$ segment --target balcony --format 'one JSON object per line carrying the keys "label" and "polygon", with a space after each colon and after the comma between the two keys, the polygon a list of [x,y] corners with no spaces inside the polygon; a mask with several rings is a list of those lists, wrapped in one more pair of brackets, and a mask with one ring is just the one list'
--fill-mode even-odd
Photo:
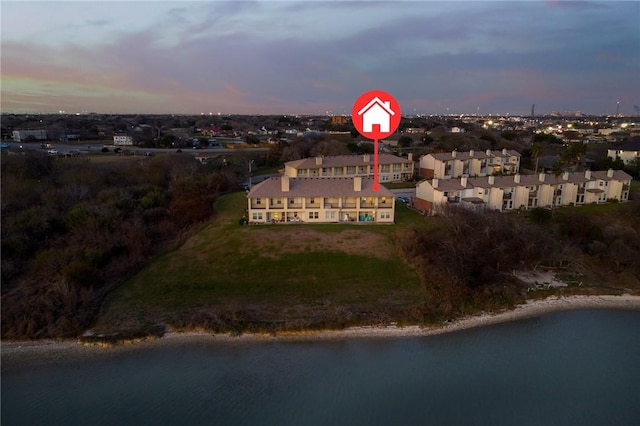
{"label": "balcony", "polygon": [[289,209],[302,209],[303,206],[302,203],[290,203],[288,206]]}
{"label": "balcony", "polygon": [[625,191],[629,191],[630,187],[630,185],[628,184],[623,184],[622,186],[622,190]]}
{"label": "balcony", "polygon": [[375,203],[371,202],[361,202],[360,204],[360,208],[373,208],[375,207]]}
{"label": "balcony", "polygon": [[537,198],[538,192],[539,191],[529,191],[529,198]]}
{"label": "balcony", "polygon": [[513,194],[509,192],[510,193],[504,193],[503,196],[503,200],[511,200],[513,198]]}
{"label": "balcony", "polygon": [[329,209],[336,209],[340,208],[340,206],[338,202],[325,202],[324,204],[324,208]]}

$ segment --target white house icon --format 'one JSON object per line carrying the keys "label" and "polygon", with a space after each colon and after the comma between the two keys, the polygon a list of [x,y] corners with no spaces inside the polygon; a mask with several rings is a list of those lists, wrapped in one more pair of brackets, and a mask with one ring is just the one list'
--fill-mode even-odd
{"label": "white house icon", "polygon": [[390,127],[390,116],[396,115],[390,106],[390,101],[384,102],[376,96],[360,110],[357,114],[363,117],[363,132],[366,133],[373,132],[373,125],[377,123],[380,127],[380,132],[388,132]]}

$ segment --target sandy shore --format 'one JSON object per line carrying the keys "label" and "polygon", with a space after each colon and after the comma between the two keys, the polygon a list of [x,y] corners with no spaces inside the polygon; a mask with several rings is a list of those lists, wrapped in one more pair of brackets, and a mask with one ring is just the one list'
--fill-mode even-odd
{"label": "sandy shore", "polygon": [[192,342],[224,342],[228,343],[336,339],[402,337],[416,337],[440,334],[492,324],[539,316],[546,313],[558,311],[588,309],[613,309],[640,310],[640,296],[623,295],[619,296],[600,295],[602,296],[573,296],[561,298],[554,297],[542,300],[529,301],[513,310],[494,314],[486,314],[469,317],[438,326],[427,327],[419,326],[354,327],[342,330],[316,331],[276,334],[245,334],[238,336],[223,334],[214,335],[209,333],[197,332],[166,333],[162,338],[145,340],[134,344],[119,345],[114,347],[86,346],[73,341],[46,340],[22,342],[1,342],[1,349],[2,370],[35,364],[40,364],[101,355],[111,355],[132,350],[147,350],[160,346],[185,344]]}

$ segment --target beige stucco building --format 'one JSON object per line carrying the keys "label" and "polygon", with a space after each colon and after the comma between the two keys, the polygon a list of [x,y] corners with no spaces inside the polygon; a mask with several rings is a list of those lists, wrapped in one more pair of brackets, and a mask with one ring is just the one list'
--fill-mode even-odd
{"label": "beige stucco building", "polygon": [[[297,177],[374,177],[374,154],[365,154],[363,155],[351,155],[316,157],[301,159],[285,163],[284,175],[292,178]],[[389,154],[379,153],[378,170],[379,182],[398,182],[412,180],[414,175],[414,162],[411,154],[406,158],[396,156]]]}
{"label": "beige stucco building", "polygon": [[328,223],[348,222],[355,223],[394,223],[394,194],[381,185],[376,192],[373,188],[374,178],[363,177],[294,178],[286,176],[269,178],[254,186],[247,195],[248,205],[247,216],[249,223],[285,223],[289,222]]}
{"label": "beige stucco building", "polygon": [[419,165],[419,175],[424,178],[453,179],[463,176],[477,177],[487,176],[497,174],[515,174],[520,172],[520,160],[521,154],[516,151],[504,149],[502,150],[495,150],[459,152],[455,151],[443,153],[430,153],[420,158]]}
{"label": "beige stucco building", "polygon": [[487,209],[503,211],[525,208],[578,205],[606,202],[610,200],[628,201],[632,177],[623,171],[611,169],[607,171],[565,172],[557,177],[551,174],[500,176],[492,176],[472,178],[463,177],[449,180],[436,179],[426,180],[418,184],[413,202],[415,208],[429,214],[437,214],[440,209],[449,204],[455,204],[476,209]]}
{"label": "beige stucco building", "polygon": [[640,140],[636,140],[625,143],[618,145],[620,146],[613,147],[607,151],[607,155],[613,159],[620,158],[626,165],[640,158]]}

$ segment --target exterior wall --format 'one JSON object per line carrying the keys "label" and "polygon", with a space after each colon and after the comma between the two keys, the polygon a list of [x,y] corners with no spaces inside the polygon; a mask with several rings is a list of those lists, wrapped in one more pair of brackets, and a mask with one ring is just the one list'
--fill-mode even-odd
{"label": "exterior wall", "polygon": [[32,137],[36,140],[47,140],[47,134],[46,130],[42,129],[38,129],[36,130],[13,130],[12,137],[15,142],[19,142],[24,141],[27,137]]}
{"label": "exterior wall", "polygon": [[297,173],[299,172],[294,168],[288,165],[285,165],[285,169],[284,174],[286,176],[292,177],[296,177],[301,176]]}
{"label": "exterior wall", "polygon": [[632,161],[637,158],[640,158],[640,151],[623,150],[619,150],[609,149],[607,153],[608,157],[614,158],[619,157],[626,165]]}
{"label": "exterior wall", "polygon": [[291,222],[320,223],[355,222],[366,223],[393,223],[395,218],[395,199],[391,197],[357,197],[334,198],[328,197],[296,197],[248,198],[248,219],[250,223],[284,223]]}
{"label": "exterior wall", "polygon": [[[296,169],[295,167],[289,165],[285,165],[285,176],[294,177],[352,177],[356,176],[367,177],[374,177],[374,169],[373,165],[364,164],[355,166],[336,166],[318,165],[313,167]],[[412,179],[414,174],[414,163],[396,163],[394,164],[379,164],[378,171],[378,176],[379,182],[399,182]]]}
{"label": "exterior wall", "polygon": [[446,159],[439,159],[430,154],[421,157],[419,165],[420,169],[420,176],[428,178],[448,179],[460,177],[464,175],[482,177],[493,174],[517,174],[520,170],[520,157],[513,155],[507,157],[506,151],[495,151],[487,150],[487,153],[481,153],[480,157],[474,157],[474,152],[464,153],[451,152]]}
{"label": "exterior wall", "polygon": [[113,137],[113,139],[114,145],[119,146],[128,146],[133,145],[133,140],[131,136],[119,136],[117,135]]}
{"label": "exterior wall", "polygon": [[[521,182],[522,176],[514,177],[513,183],[500,187],[493,185],[498,181],[492,177],[488,177],[486,181],[477,181],[468,188],[465,177],[460,180],[465,189],[448,191],[442,188],[438,188],[436,178],[436,187],[432,187],[432,181],[424,181],[417,185],[414,205],[421,210],[426,210],[431,213],[448,203],[460,203],[474,209],[486,208],[492,210],[505,211],[526,208],[578,205],[594,203],[603,203],[613,199],[628,201],[631,179],[623,180],[614,177],[614,171],[610,170],[606,176],[601,175],[596,180],[590,171],[585,172],[584,177],[567,174],[557,177],[543,174],[535,182],[527,178],[526,183]],[[470,198],[483,200],[484,204],[474,203]]]}

